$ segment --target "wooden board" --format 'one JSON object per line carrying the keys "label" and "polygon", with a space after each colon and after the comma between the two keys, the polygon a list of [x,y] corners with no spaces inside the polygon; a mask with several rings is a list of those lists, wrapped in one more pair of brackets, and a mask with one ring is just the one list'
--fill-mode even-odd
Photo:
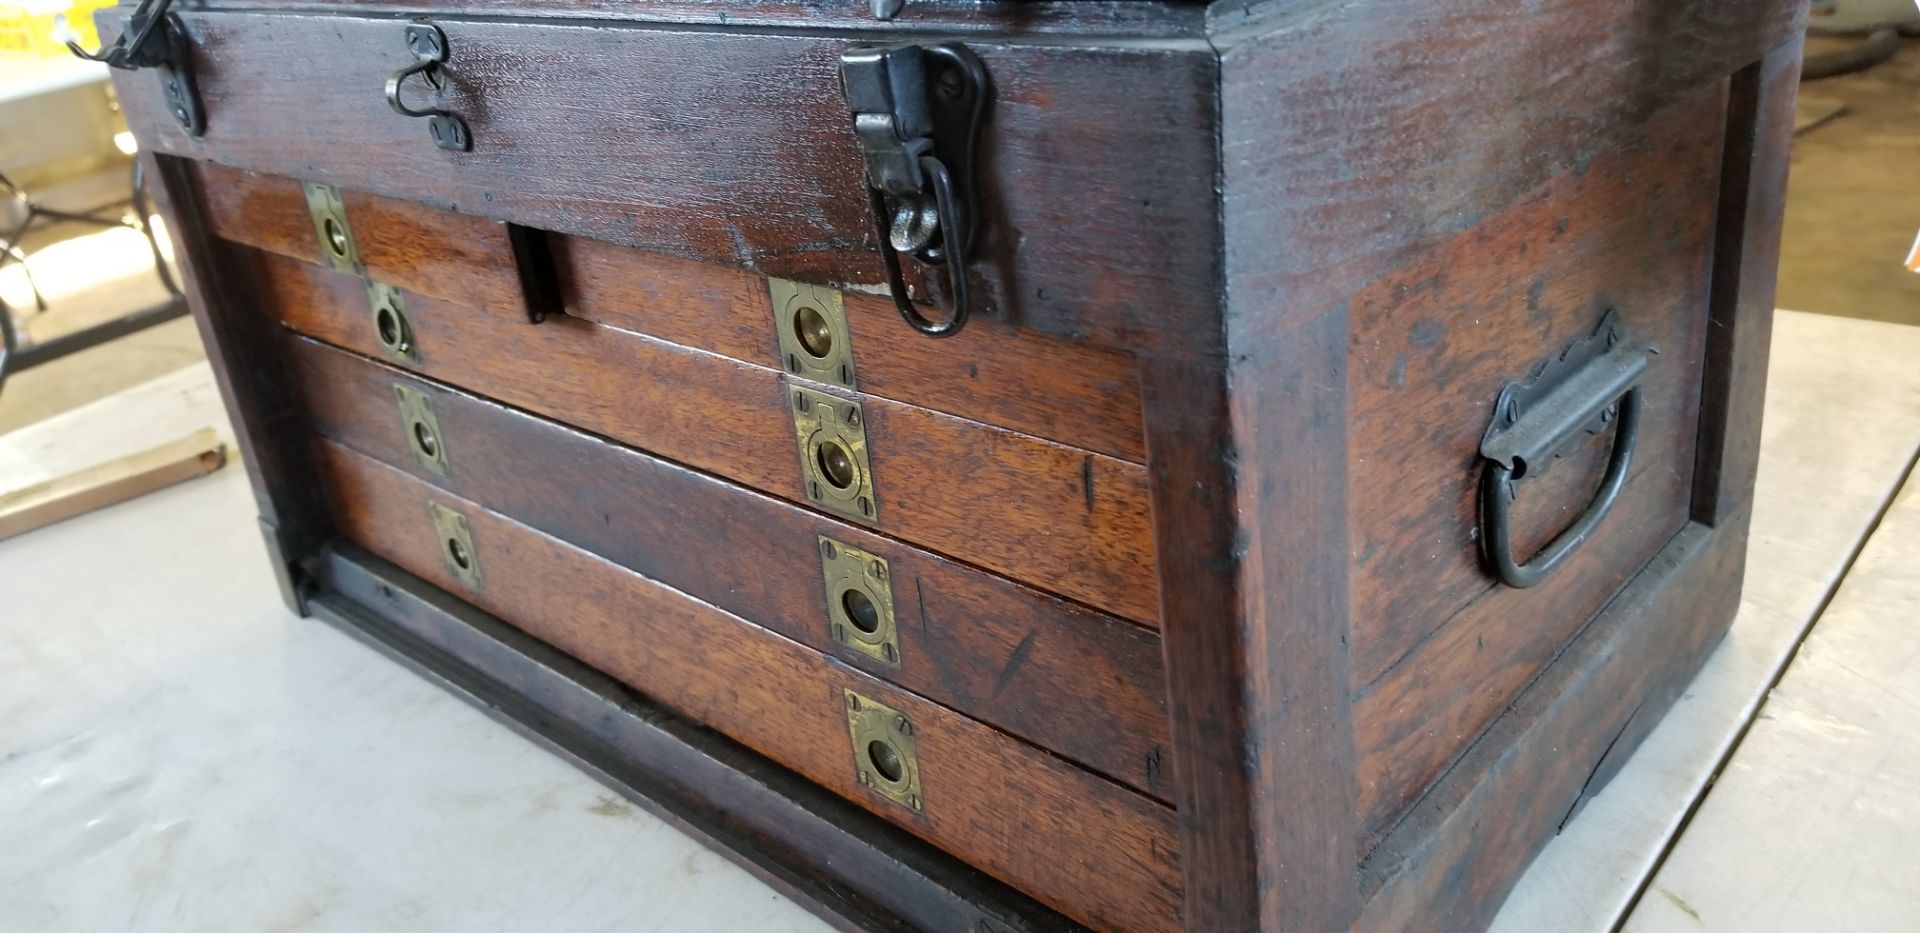
{"label": "wooden board", "polygon": [[[1085,923],[1119,930],[1168,930],[1178,926],[1180,898],[1173,811],[1027,745],[569,545],[444,493],[387,466],[323,440],[319,454],[343,536],[608,673],[643,693],[702,722]],[[911,719],[924,796],[919,812],[882,798],[857,782],[843,694],[848,689],[878,701]],[[457,510],[467,521],[481,584],[473,587],[456,578],[444,560],[429,501]],[[1082,838],[1101,839],[1101,847],[1080,845]],[[541,583],[567,580],[558,590]]]}
{"label": "wooden board", "polygon": [[0,490],[0,539],[8,538],[206,474],[223,466],[226,460],[226,447],[213,428],[202,428],[185,437],[16,489]]}
{"label": "wooden board", "polygon": [[[1165,760],[1166,727],[1159,641],[1149,631],[784,502],[424,380],[302,338],[290,338],[286,347],[292,377],[310,403],[314,430],[352,449],[823,652],[922,695],[1027,739],[1165,800],[1172,786]],[[836,644],[828,636],[818,544],[822,535],[888,560],[900,655],[892,666]],[[446,459],[445,476],[420,468],[409,447],[392,398],[395,384],[420,392],[433,406]],[[536,476],[528,476],[516,451],[540,450],[545,458]]]}
{"label": "wooden board", "polygon": [[1528,871],[1493,925],[1493,933],[1612,928],[1629,910],[1671,838],[1680,832],[1694,803],[1712,786],[1714,777],[1826,599],[1841,580],[1853,551],[1898,487],[1902,471],[1920,451],[1920,351],[1920,329],[1782,310],[1776,320],[1743,606],[1728,637],[1677,705],[1608,787],[1569,822]]}
{"label": "wooden board", "polygon": [[[1158,616],[1144,467],[884,399],[860,398],[877,502],[873,528],[1150,626]],[[417,372],[543,416],[569,423],[657,455],[799,502],[806,501],[785,376],[771,367],[751,365],[562,314],[536,325],[404,292],[419,359],[406,365]],[[384,356],[373,332],[364,284],[355,277],[255,251],[250,266],[260,314],[304,334],[375,358]],[[549,368],[525,365],[527,360],[552,361]]]}

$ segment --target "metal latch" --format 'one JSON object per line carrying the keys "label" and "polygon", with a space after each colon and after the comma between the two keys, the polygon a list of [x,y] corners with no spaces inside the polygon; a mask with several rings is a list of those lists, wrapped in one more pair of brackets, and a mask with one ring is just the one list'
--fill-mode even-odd
{"label": "metal latch", "polygon": [[435,93],[445,90],[445,65],[449,58],[447,38],[438,26],[428,23],[412,23],[405,27],[405,44],[416,59],[414,63],[395,72],[385,83],[385,97],[390,107],[403,116],[428,119],[429,134],[438,147],[450,151],[467,151],[471,146],[471,137],[465,120],[449,111],[438,107],[418,108],[409,107],[402,101],[402,88],[408,77],[418,74]]}
{"label": "metal latch", "polygon": [[920,765],[912,723],[904,714],[851,690],[844,690],[844,700],[852,745],[853,758],[858,782],[883,797],[917,812],[924,810]]}
{"label": "metal latch", "polygon": [[112,44],[96,52],[89,52],[70,39],[65,45],[74,55],[124,70],[156,69],[169,113],[188,135],[199,138],[205,132],[205,118],[199,99],[197,84],[191,65],[191,42],[179,17],[168,10],[173,0],[143,0],[129,15],[125,28]]}
{"label": "metal latch", "polygon": [[[989,90],[987,75],[978,57],[962,43],[946,43],[930,46],[853,47],[842,55],[842,84],[865,159],[865,176],[892,297],[903,318],[918,332],[935,337],[948,337],[963,329],[971,309],[968,263],[976,247],[980,208],[974,155]],[[935,322],[920,314],[910,301],[900,264],[901,253],[929,266],[947,268],[947,320]]]}

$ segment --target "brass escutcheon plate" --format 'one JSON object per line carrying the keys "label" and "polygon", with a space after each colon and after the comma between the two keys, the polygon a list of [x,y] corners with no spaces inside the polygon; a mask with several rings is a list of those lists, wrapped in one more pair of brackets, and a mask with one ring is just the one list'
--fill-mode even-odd
{"label": "brass escutcheon plate", "polygon": [[372,324],[376,341],[387,355],[401,362],[417,363],[419,358],[413,331],[402,294],[391,286],[368,280],[366,284]]}
{"label": "brass escutcheon plate", "polygon": [[348,222],[344,203],[338,188],[331,185],[310,182],[304,184],[305,197],[322,255],[333,270],[359,275],[361,270],[361,263],[355,240]]}
{"label": "brass escutcheon plate", "polygon": [[918,813],[924,812],[924,799],[913,724],[905,715],[852,690],[843,690],[844,701],[849,727],[856,777],[859,783],[875,793]]}
{"label": "brass escutcheon plate", "polygon": [[848,324],[843,295],[837,290],[770,277],[768,284],[782,366],[790,375],[851,389],[856,387]]}
{"label": "brass escutcheon plate", "polygon": [[869,524],[877,521],[877,505],[865,431],[865,419],[858,403],[790,384],[787,388],[798,440],[804,490],[809,500],[834,512]]}
{"label": "brass escutcheon plate", "polygon": [[436,502],[429,502],[428,506],[438,533],[443,560],[449,572],[464,585],[478,590],[482,583],[482,576],[469,525],[465,516]]}
{"label": "brass escutcheon plate", "polygon": [[401,427],[406,441],[416,460],[423,469],[440,476],[448,476],[449,470],[445,437],[438,422],[429,397],[406,386],[396,383],[393,388],[399,410]]}
{"label": "brass escutcheon plate", "polygon": [[891,587],[891,573],[885,559],[822,536],[817,539],[824,576],[830,634],[834,641],[889,666],[899,666],[901,657]]}

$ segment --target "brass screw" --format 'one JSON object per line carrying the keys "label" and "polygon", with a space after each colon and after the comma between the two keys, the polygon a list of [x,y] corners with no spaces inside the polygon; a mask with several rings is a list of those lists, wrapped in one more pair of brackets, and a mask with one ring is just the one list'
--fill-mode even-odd
{"label": "brass screw", "polygon": [[857,710],[861,708],[859,697],[850,693],[847,696],[847,703],[850,709]]}
{"label": "brass screw", "polygon": [[895,722],[896,729],[902,736],[911,736],[913,733],[913,728],[910,722],[903,716],[897,716]]}
{"label": "brass screw", "polygon": [[836,555],[836,549],[834,543],[829,540],[823,540],[821,543],[823,555],[828,559],[833,559]]}
{"label": "brass screw", "polygon": [[886,643],[882,645],[883,654],[889,663],[897,663],[898,659],[896,650],[891,643]]}

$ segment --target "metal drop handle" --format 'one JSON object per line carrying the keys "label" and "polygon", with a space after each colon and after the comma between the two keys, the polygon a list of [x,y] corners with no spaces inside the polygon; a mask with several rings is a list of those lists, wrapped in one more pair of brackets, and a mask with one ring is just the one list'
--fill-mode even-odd
{"label": "metal drop handle", "polygon": [[[1629,340],[1611,311],[1594,335],[1572,345],[1559,357],[1541,366],[1528,381],[1507,383],[1496,402],[1494,419],[1482,440],[1480,453],[1485,462],[1479,490],[1479,537],[1484,558],[1496,575],[1509,586],[1528,589],[1544,580],[1590,538],[1616,504],[1629,477],[1641,419],[1642,393],[1638,383],[1655,348]],[[1580,516],[1527,562],[1518,561],[1513,550],[1510,515],[1518,481],[1541,474],[1580,437],[1609,427],[1615,431],[1608,464],[1598,490]]]}

